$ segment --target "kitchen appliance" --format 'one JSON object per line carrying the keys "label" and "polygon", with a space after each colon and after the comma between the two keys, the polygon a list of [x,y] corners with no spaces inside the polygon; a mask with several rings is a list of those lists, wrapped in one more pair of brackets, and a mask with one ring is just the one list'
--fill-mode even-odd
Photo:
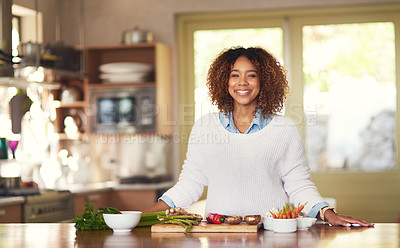
{"label": "kitchen appliance", "polygon": [[137,26],[136,25],[133,29],[129,29],[124,31],[122,35],[122,43],[127,44],[145,42],[152,42],[153,40],[153,33],[146,30],[142,30]]}
{"label": "kitchen appliance", "polygon": [[74,214],[74,199],[73,194],[69,191],[56,191],[48,190],[46,191],[42,191],[40,195],[25,196],[25,199],[23,221],[25,223],[34,223],[57,222],[71,222]]}
{"label": "kitchen appliance", "polygon": [[31,188],[23,187],[23,183],[21,177],[17,176],[13,177],[6,177],[0,176],[0,196],[20,196],[35,195],[40,194],[40,190],[37,188],[29,187]]}
{"label": "kitchen appliance", "polygon": [[105,89],[101,88],[91,89],[89,92],[89,104],[90,102],[88,117],[90,132],[101,133],[125,133],[148,132],[156,132],[156,112],[155,91],[155,87],[120,87],[122,88]]}
{"label": "kitchen appliance", "polygon": [[36,43],[30,41],[28,42],[20,43],[17,48],[18,50],[18,54],[22,59],[21,63],[19,63],[23,66],[35,66],[39,65],[41,56],[42,56],[42,44]]}
{"label": "kitchen appliance", "polygon": [[46,44],[44,48],[43,55],[41,58],[41,65],[52,68],[64,70],[75,71],[79,70],[80,66],[81,55],[80,51],[73,47],[65,45],[61,42],[57,42],[56,44]]}
{"label": "kitchen appliance", "polygon": [[82,101],[83,97],[83,93],[82,92],[78,87],[74,86],[68,86],[70,87],[65,87],[62,89],[61,98],[61,102],[64,103],[73,103],[77,101]]}
{"label": "kitchen appliance", "polygon": [[147,175],[131,175],[133,176],[119,177],[119,183],[122,184],[145,184],[160,183],[168,181],[172,179],[170,176],[166,175],[149,176]]}
{"label": "kitchen appliance", "polygon": [[21,188],[22,186],[22,182],[21,177],[0,177],[0,190],[3,189],[8,189]]}

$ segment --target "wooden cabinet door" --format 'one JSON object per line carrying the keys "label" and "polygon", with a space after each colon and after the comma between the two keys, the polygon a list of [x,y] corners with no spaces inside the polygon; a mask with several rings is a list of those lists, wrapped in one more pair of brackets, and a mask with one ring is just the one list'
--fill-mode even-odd
{"label": "wooden cabinet door", "polygon": [[18,204],[16,205],[12,205],[4,206],[0,207],[0,223],[22,223],[22,204]]}
{"label": "wooden cabinet door", "polygon": [[107,192],[96,192],[88,193],[76,194],[74,198],[74,215],[81,214],[84,212],[85,207],[84,205],[89,202],[94,204],[95,211],[96,210],[100,207],[102,207],[109,206],[110,200],[109,202],[110,191],[105,191]]}
{"label": "wooden cabinet door", "polygon": [[143,210],[149,207],[157,201],[157,194],[156,190],[114,190],[111,194],[111,198],[110,206],[117,208],[119,210],[130,210],[135,211],[133,210],[139,211]]}

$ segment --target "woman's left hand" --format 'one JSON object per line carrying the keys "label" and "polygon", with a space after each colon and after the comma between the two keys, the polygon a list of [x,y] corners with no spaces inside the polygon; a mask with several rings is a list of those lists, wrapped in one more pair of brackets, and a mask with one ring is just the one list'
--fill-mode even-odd
{"label": "woman's left hand", "polygon": [[353,224],[359,225],[365,227],[374,227],[374,223],[370,223],[362,219],[358,219],[347,216],[343,216],[333,212],[332,210],[327,210],[324,217],[326,221],[330,223],[332,225],[351,226]]}

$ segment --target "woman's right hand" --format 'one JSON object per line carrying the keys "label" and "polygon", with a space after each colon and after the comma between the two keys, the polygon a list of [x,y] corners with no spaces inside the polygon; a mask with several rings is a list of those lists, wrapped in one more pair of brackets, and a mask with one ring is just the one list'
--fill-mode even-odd
{"label": "woman's right hand", "polygon": [[331,210],[328,210],[325,212],[324,219],[332,225],[350,226],[353,224],[359,225],[365,227],[374,227],[374,223],[370,223],[362,219],[358,219],[347,216],[340,215],[336,213]]}
{"label": "woman's right hand", "polygon": [[163,211],[171,208],[163,201],[161,200],[159,201],[148,208],[142,211],[144,213],[154,212]]}

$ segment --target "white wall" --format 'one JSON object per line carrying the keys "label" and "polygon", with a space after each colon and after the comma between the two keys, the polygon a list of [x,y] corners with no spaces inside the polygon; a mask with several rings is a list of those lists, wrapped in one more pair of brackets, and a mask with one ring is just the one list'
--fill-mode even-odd
{"label": "white wall", "polygon": [[[58,13],[58,0],[38,0],[37,5],[38,11],[42,13],[43,19],[42,18],[43,24],[43,43],[51,42],[52,43],[56,41],[56,17]],[[37,0],[13,0],[13,4],[19,5],[36,11],[35,1]],[[35,22],[35,18],[33,17],[31,22]],[[23,41],[32,40],[28,38],[29,39],[23,39]],[[38,40],[41,41],[41,38]],[[34,25],[36,24],[31,24]]]}
{"label": "white wall", "polygon": [[[115,44],[120,42],[122,33],[124,30],[132,28],[137,25],[141,28],[154,32],[156,42],[160,41],[173,47],[175,42],[175,27],[174,18],[176,14],[185,13],[225,11],[255,10],[262,9],[311,7],[376,4],[400,2],[400,0],[299,0],[295,1],[291,0],[248,0],[246,1],[238,0],[136,0],[82,0],[84,11],[85,42],[87,45],[102,44]],[[79,4],[79,0],[69,0],[63,2],[64,25],[63,26],[65,32],[63,36],[68,43],[79,44],[78,32],[74,32],[73,28],[71,24],[75,23],[79,17],[77,11],[73,11]]]}
{"label": "white wall", "polygon": [[[93,45],[116,44],[120,43],[123,31],[138,26],[143,29],[153,32],[155,41],[163,42],[172,47],[173,61],[173,79],[176,84],[176,73],[175,24],[174,20],[176,15],[187,13],[232,11],[289,8],[307,8],[327,6],[341,6],[400,3],[400,0],[275,0],[172,0],[59,0],[37,0],[39,9],[43,14],[43,43],[54,42],[59,38],[67,45]],[[35,9],[34,0],[14,0],[13,3],[26,7]],[[60,37],[57,37],[57,27],[60,27]],[[58,26],[57,18],[60,14],[60,26]]]}
{"label": "white wall", "polygon": [[[57,0],[62,2],[61,38],[66,44],[85,45],[93,45],[116,44],[120,43],[123,31],[138,26],[142,29],[153,32],[155,41],[163,42],[172,47],[173,61],[173,83],[176,90],[177,73],[175,41],[175,16],[181,14],[207,12],[235,11],[246,10],[274,9],[283,8],[307,8],[327,6],[343,6],[400,3],[400,0],[286,0],[248,0],[246,1],[238,0],[132,0]],[[83,27],[84,33],[83,37],[79,35],[79,27]],[[83,19],[81,19],[79,6],[82,6],[83,12]]]}

